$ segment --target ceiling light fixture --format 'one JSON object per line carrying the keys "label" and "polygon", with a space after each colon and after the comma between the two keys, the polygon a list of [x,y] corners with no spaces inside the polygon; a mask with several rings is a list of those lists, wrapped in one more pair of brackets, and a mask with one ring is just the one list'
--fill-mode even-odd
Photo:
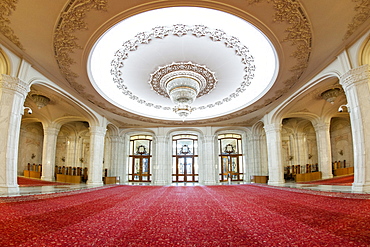
{"label": "ceiling light fixture", "polygon": [[322,93],[321,92],[321,97],[331,104],[334,104],[335,99],[342,93],[340,89],[338,88],[335,88],[327,90]]}
{"label": "ceiling light fixture", "polygon": [[40,109],[47,105],[50,101],[51,100],[47,97],[42,95],[34,94],[31,97],[32,99],[35,103],[38,109]]}
{"label": "ceiling light fixture", "polygon": [[151,76],[149,83],[154,91],[167,98],[170,98],[175,106],[172,108],[174,112],[184,120],[191,112],[195,110],[191,105],[195,100],[197,98],[207,94],[215,88],[217,81],[214,73],[204,66],[190,62],[178,62],[158,68]]}
{"label": "ceiling light fixture", "polygon": [[169,96],[171,100],[175,105],[173,109],[175,113],[176,113],[184,120],[193,110],[191,106],[198,94],[200,90],[200,83],[196,80],[192,78],[186,77],[180,77],[170,80],[166,85],[166,89]]}

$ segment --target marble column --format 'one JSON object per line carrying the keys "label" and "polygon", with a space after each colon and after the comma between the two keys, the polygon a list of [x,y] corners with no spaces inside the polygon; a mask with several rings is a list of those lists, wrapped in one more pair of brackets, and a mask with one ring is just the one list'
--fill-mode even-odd
{"label": "marble column", "polygon": [[0,137],[0,192],[11,193],[16,193],[20,191],[17,182],[17,172],[18,152],[19,138],[21,118],[24,112],[24,106],[23,106],[27,93],[31,90],[28,84],[16,78],[6,75],[0,75],[0,130],[1,128]]}
{"label": "marble column", "polygon": [[298,164],[305,166],[307,164],[308,154],[307,148],[306,137],[304,133],[297,133],[297,145],[298,151],[297,155],[298,160]]}
{"label": "marble column", "polygon": [[354,154],[354,182],[352,185],[352,190],[358,192],[366,192],[370,191],[370,130],[369,126],[370,120],[370,116],[369,112],[370,106],[370,65],[365,65],[358,68],[350,70],[340,78],[340,82],[346,94],[350,116]]}
{"label": "marble column", "polygon": [[316,137],[318,154],[318,159],[319,171],[321,171],[322,175],[322,179],[326,179],[331,178],[333,177],[332,170],[332,161],[330,135],[330,123],[328,122],[320,122],[313,125],[316,133]]}
{"label": "marble column", "polygon": [[248,151],[247,156],[248,154],[249,163],[250,165],[246,168],[250,170],[249,171],[250,176],[244,178],[245,181],[250,182],[251,180],[251,176],[256,176],[263,175],[261,171],[260,151],[259,144],[260,138],[257,134],[253,134],[250,139],[248,143],[249,148],[247,149]]}
{"label": "marble column", "polygon": [[49,127],[44,127],[44,139],[43,144],[42,165],[42,175],[41,179],[49,181],[51,181],[55,180],[54,174],[55,168],[55,162],[56,146],[57,138],[60,128],[60,126],[47,126]]}
{"label": "marble column", "polygon": [[202,174],[199,174],[199,180],[202,184],[209,185],[215,184],[217,181],[218,165],[217,156],[215,156],[216,152],[215,148],[217,147],[214,135],[208,134],[210,135],[205,135],[203,138],[204,142],[202,146],[204,151],[203,152],[199,152],[199,157],[201,157],[201,160],[199,160],[199,166],[203,166],[202,169],[199,169],[199,172],[202,172]]}
{"label": "marble column", "polygon": [[120,183],[127,183],[129,178],[128,175],[128,166],[130,165],[129,162],[129,148],[130,138],[128,135],[125,135],[119,139],[121,149],[120,156],[120,162],[118,170],[118,176],[120,176]]}
{"label": "marble column", "polygon": [[111,154],[112,158],[111,171],[112,176],[119,176],[121,182],[121,175],[123,167],[123,161],[122,148],[123,144],[122,139],[120,136],[112,136],[111,139]]}
{"label": "marble column", "polygon": [[88,179],[87,184],[90,185],[103,185],[102,176],[103,178],[103,167],[104,147],[106,128],[104,127],[96,126],[92,126],[89,128],[90,132],[90,152],[88,172]]}
{"label": "marble column", "polygon": [[159,185],[165,185],[170,184],[172,180],[172,175],[171,177],[172,171],[172,165],[170,161],[172,160],[172,153],[170,147],[169,149],[168,141],[165,135],[157,135],[156,138],[155,156],[153,158],[153,180],[154,184]]}
{"label": "marble column", "polygon": [[264,127],[266,134],[267,144],[268,164],[269,172],[269,176],[268,185],[280,185],[285,183],[284,176],[284,170],[282,160],[282,152],[281,127],[281,123],[272,123],[270,124],[266,124]]}

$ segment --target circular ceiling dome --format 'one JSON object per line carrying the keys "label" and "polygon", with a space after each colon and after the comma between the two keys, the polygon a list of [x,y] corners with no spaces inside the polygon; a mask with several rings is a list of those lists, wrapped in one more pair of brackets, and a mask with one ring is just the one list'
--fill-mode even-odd
{"label": "circular ceiling dome", "polygon": [[211,9],[192,7],[174,7],[154,10],[135,15],[116,24],[101,36],[92,49],[88,61],[88,72],[90,80],[96,91],[108,101],[126,111],[147,117],[169,120],[179,120],[180,116],[175,112],[178,107],[168,93],[168,89],[175,78],[183,78],[176,81],[176,89],[180,95],[186,95],[186,91],[190,82],[197,82],[196,88],[188,106],[191,112],[186,119],[193,120],[212,118],[231,113],[246,107],[259,99],[272,87],[277,75],[278,65],[276,52],[271,43],[263,33],[245,20],[227,13]]}

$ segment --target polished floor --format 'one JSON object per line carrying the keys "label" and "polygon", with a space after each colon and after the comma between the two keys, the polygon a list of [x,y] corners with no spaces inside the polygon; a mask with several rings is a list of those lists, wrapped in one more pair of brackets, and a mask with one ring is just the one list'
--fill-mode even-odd
{"label": "polished floor", "polygon": [[[8,197],[21,196],[32,195],[53,193],[57,193],[78,190],[99,187],[101,186],[97,186],[89,185],[83,183],[81,184],[67,184],[47,186],[40,186],[24,187],[26,186],[19,187],[19,192],[15,193],[10,193],[0,192],[0,197]],[[352,186],[328,185],[302,184],[298,184],[294,182],[288,182],[280,186],[281,187],[295,188],[307,190],[320,191],[330,192],[353,193],[360,193],[352,191]],[[174,183],[170,186],[200,186],[203,184],[195,183]],[[243,184],[249,184],[245,182],[227,182],[223,183],[214,184],[217,185]],[[153,184],[147,183],[126,183],[126,185],[151,185]],[[370,192],[362,192],[359,194],[365,194]],[[113,186],[111,185],[103,185],[106,186]]]}

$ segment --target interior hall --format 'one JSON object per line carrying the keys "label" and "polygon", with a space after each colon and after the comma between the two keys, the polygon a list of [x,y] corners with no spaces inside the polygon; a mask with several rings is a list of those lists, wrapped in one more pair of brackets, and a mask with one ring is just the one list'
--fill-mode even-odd
{"label": "interior hall", "polygon": [[370,0],[141,0],[131,1],[109,0],[0,0],[0,227],[0,246],[339,246],[370,246],[370,115],[366,112],[370,107]]}

